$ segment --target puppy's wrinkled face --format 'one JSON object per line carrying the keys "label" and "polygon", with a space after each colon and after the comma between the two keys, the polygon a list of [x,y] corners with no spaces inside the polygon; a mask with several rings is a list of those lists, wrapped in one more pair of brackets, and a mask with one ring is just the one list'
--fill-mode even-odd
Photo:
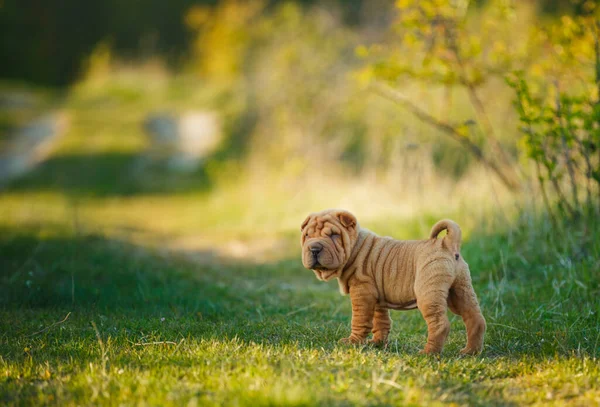
{"label": "puppy's wrinkled face", "polygon": [[358,227],[356,219],[351,213],[341,210],[326,210],[321,212],[312,214],[307,217],[301,226],[302,236],[301,240],[302,246],[302,260],[305,268],[313,270],[319,280],[326,281],[339,276],[351,253],[358,236]]}

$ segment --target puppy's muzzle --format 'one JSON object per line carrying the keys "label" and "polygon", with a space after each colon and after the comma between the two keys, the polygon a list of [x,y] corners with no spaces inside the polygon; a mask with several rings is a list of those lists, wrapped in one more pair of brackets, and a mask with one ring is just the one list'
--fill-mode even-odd
{"label": "puppy's muzzle", "polygon": [[310,252],[312,256],[312,260],[313,264],[311,268],[314,269],[318,269],[327,270],[325,269],[327,268],[320,264],[319,259],[319,254],[323,251],[323,247],[322,243],[314,242],[309,245],[308,249]]}

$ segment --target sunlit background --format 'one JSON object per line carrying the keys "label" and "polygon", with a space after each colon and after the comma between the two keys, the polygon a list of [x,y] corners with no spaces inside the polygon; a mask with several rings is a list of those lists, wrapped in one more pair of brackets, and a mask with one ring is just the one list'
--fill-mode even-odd
{"label": "sunlit background", "polygon": [[[67,1],[58,3],[5,1],[0,4],[0,65],[1,204],[5,229],[42,229],[49,234],[68,228],[190,249],[210,248],[239,254],[279,249],[278,236],[295,230],[307,213],[329,207],[352,209],[363,223],[381,224],[383,233],[404,233],[386,228],[388,218],[422,225],[410,233],[425,233],[434,217],[456,217],[467,229],[491,216],[511,217],[516,206],[536,205],[535,179],[515,103],[517,91],[505,82],[511,73],[521,71],[551,94],[571,86],[567,80],[555,81],[565,71],[579,78],[582,92],[594,90],[593,55],[576,42],[593,47],[593,32],[578,32],[579,19],[594,13],[595,1],[467,1],[355,1],[177,1],[173,2]],[[563,52],[589,59],[557,67]],[[540,84],[536,76],[553,74]],[[556,39],[546,33],[560,31]]]}

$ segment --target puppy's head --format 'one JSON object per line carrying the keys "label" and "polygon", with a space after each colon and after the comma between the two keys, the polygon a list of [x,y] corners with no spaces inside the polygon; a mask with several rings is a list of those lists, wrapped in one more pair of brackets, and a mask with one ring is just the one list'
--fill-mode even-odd
{"label": "puppy's head", "polygon": [[305,268],[313,270],[319,280],[326,281],[340,276],[344,266],[348,260],[358,237],[358,226],[356,218],[349,211],[331,209],[309,215],[301,225],[302,261]]}

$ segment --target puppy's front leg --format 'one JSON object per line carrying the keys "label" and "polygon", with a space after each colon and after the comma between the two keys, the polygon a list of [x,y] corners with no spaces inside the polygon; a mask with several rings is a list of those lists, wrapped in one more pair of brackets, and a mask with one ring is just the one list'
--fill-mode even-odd
{"label": "puppy's front leg", "polygon": [[381,307],[380,306],[376,306],[374,314],[373,323],[373,338],[371,342],[377,346],[386,346],[391,326],[391,319],[389,314],[389,310]]}
{"label": "puppy's front leg", "polygon": [[350,287],[350,295],[352,306],[352,312],[351,333],[350,337],[341,339],[339,343],[365,343],[367,335],[370,333],[373,326],[373,319],[376,303],[376,298],[369,286],[365,285],[359,285]]}

